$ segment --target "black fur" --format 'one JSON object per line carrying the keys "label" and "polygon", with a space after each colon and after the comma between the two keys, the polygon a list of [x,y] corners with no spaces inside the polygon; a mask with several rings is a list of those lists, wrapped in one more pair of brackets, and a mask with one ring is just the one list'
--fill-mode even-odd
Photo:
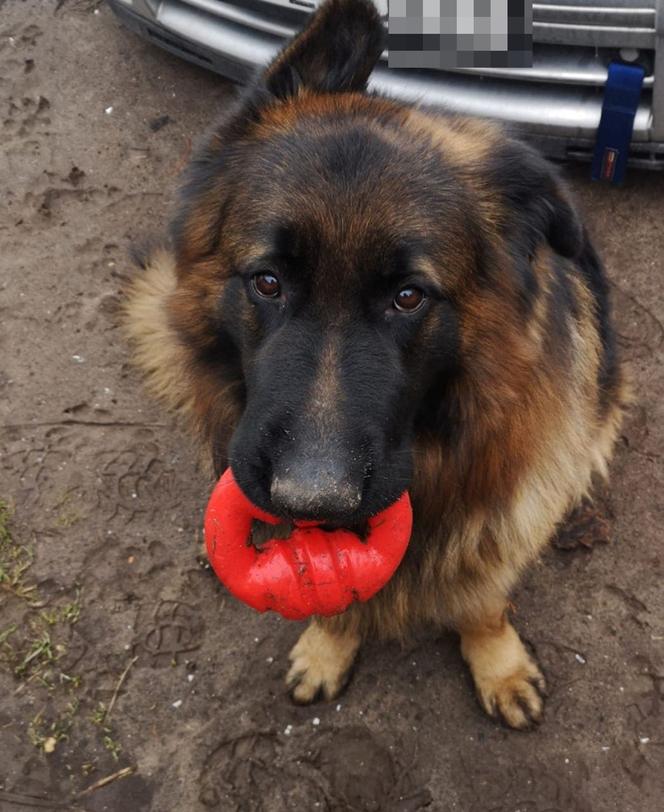
{"label": "black fur", "polygon": [[283,99],[296,94],[300,88],[305,87],[313,91],[326,93],[364,90],[371,71],[383,50],[384,30],[374,4],[368,0],[332,0],[322,6],[318,14],[313,15],[301,35],[282,52],[267,69],[263,80],[266,88],[275,97]]}
{"label": "black fur", "polygon": [[494,187],[503,195],[506,207],[511,216],[505,225],[511,239],[518,238],[527,254],[533,254],[540,240],[546,240],[557,253],[568,258],[576,258],[583,247],[583,232],[580,220],[574,206],[553,165],[532,148],[520,142],[506,141],[504,145],[496,150],[486,168],[487,177]]}
{"label": "black fur", "polygon": [[618,357],[615,332],[612,325],[610,291],[608,280],[601,262],[585,228],[583,232],[583,247],[578,260],[578,267],[585,279],[594,297],[596,315],[600,337],[602,351],[599,374],[599,385],[601,396],[601,408],[604,413],[615,398],[620,379],[620,366]]}

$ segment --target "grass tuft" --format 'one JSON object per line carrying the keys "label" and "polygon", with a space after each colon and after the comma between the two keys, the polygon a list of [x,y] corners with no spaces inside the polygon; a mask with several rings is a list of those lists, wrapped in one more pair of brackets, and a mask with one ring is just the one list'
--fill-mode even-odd
{"label": "grass tuft", "polygon": [[[0,627],[0,667],[20,681],[19,691],[30,692],[31,702],[44,708],[27,723],[27,734],[31,743],[47,756],[87,728],[86,736],[93,731],[96,744],[81,771],[84,777],[97,768],[101,755],[118,762],[122,749],[107,718],[115,700],[115,694],[109,705],[100,702],[90,711],[90,700],[80,690],[83,683],[82,677],[67,666],[68,643],[72,634],[71,627],[80,621],[82,612],[81,589],[76,585],[73,597],[69,595],[67,599],[46,599],[29,576],[34,559],[33,547],[18,543],[12,534],[13,511],[7,501],[0,499],[0,615],[5,625]],[[67,514],[59,525],[64,528],[73,523],[74,514]],[[127,673],[129,666],[120,678],[119,687]]]}

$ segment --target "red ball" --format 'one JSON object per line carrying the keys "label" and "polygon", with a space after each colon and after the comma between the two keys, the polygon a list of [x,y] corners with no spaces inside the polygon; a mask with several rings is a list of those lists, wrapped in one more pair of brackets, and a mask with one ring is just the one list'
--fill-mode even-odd
{"label": "red ball", "polygon": [[205,518],[205,537],[210,563],[218,577],[233,595],[259,611],[275,610],[287,619],[301,619],[314,615],[333,615],[342,612],[354,601],[366,601],[385,585],[401,562],[409,541],[412,527],[412,510],[407,491],[390,507],[368,520],[369,532],[365,540],[346,530],[325,531],[311,522],[298,523],[287,540],[272,539],[258,548],[249,541],[253,519],[276,525],[280,520],[265,513],[248,500],[237,484],[229,467],[216,485],[207,507]]}

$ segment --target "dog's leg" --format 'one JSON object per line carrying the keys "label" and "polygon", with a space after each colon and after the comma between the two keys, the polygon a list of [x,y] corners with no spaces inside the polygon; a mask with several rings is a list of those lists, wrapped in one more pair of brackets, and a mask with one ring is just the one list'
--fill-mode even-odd
{"label": "dog's leg", "polygon": [[514,728],[523,729],[541,720],[546,687],[544,678],[537,665],[527,652],[517,633],[509,621],[504,610],[488,615],[481,621],[461,622],[456,625],[461,636],[461,652],[471,671],[480,702],[488,714],[501,717],[504,722]]}
{"label": "dog's leg", "polygon": [[322,696],[329,700],[338,696],[347,684],[351,669],[360,644],[360,635],[349,627],[339,626],[338,619],[331,621],[316,619],[311,622],[289,654],[291,664],[286,679],[292,697],[295,702],[302,704],[312,703]]}

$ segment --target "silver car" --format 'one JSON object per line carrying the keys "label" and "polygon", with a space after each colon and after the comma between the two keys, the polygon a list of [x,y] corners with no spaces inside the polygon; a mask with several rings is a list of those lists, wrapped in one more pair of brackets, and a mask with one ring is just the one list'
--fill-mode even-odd
{"label": "silver car", "polygon": [[[533,67],[515,69],[479,68],[448,71],[387,69],[386,57],[372,75],[370,86],[397,98],[415,100],[463,113],[495,118],[510,122],[552,158],[591,159],[601,112],[604,86],[610,61],[617,59],[642,65],[646,73],[640,103],[635,116],[629,164],[650,168],[664,168],[664,0],[559,0],[540,2],[533,3]],[[286,39],[303,24],[319,0],[109,0],[111,7],[128,27],[161,47],[241,83],[270,60]],[[377,0],[378,9],[387,17],[387,0]]]}

